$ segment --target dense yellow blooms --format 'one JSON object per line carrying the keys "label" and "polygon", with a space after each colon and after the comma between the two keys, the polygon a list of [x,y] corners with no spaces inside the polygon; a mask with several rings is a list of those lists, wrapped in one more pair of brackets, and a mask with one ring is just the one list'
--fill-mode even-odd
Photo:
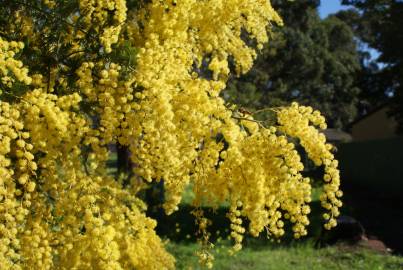
{"label": "dense yellow blooms", "polygon": [[[237,74],[250,70],[258,49],[267,41],[271,23],[281,24],[281,20],[267,0],[151,1],[126,21],[127,8],[124,0],[107,1],[79,0],[78,13],[66,14],[69,21],[63,44],[71,43],[73,53],[79,54],[84,39],[90,37],[86,31],[96,32],[99,45],[99,57],[81,61],[75,69],[61,65],[49,68],[48,73],[28,75],[28,71],[15,55],[23,46],[22,42],[0,40],[0,77],[4,85],[11,85],[17,79],[29,89],[13,102],[0,101],[0,269],[174,269],[174,258],[164,250],[164,245],[154,230],[156,222],[145,215],[145,204],[135,196],[141,181],[163,181],[166,194],[165,209],[168,214],[177,209],[184,189],[189,183],[193,184],[195,196],[194,205],[199,206],[205,202],[215,205],[226,202],[230,205],[228,216],[231,223],[231,236],[235,242],[234,251],[241,250],[244,234],[249,233],[255,236],[264,231],[271,237],[281,237],[285,232],[284,219],[290,219],[295,238],[306,235],[311,194],[310,179],[302,177],[303,164],[293,142],[297,138],[315,164],[325,168],[324,193],[321,197],[323,207],[328,210],[326,228],[334,227],[340,205],[339,174],[330,146],[316,127],[325,128],[324,118],[310,108],[294,104],[290,107],[277,109],[277,124],[273,126],[254,120],[252,116],[229,108],[219,94],[225,88],[232,60]],[[134,176],[124,183],[107,173],[108,145],[117,142],[130,148]],[[123,29],[139,52],[136,68],[127,74],[122,66],[105,56],[122,37]],[[200,211],[194,211],[203,243],[208,245],[208,227],[210,223]],[[211,268],[213,256],[205,249],[199,255],[201,261]],[[61,71],[72,70],[78,79],[69,84]],[[43,1],[48,10],[54,8],[58,1]],[[241,223],[244,217],[250,221],[248,229]],[[85,27],[73,30],[75,23]],[[90,108],[82,109],[83,104],[91,104]]]}
{"label": "dense yellow blooms", "polygon": [[[242,29],[246,29],[258,44],[267,41],[267,31],[262,31],[270,20],[280,20],[267,1],[182,1],[174,5],[155,1],[143,12],[147,15],[142,23],[145,27],[141,33],[144,46],[140,51],[136,76],[136,83],[143,88],[140,94],[138,115],[145,115],[141,118],[133,117],[136,126],[141,126],[133,136],[142,138],[131,144],[131,152],[140,154],[133,156],[133,163],[143,165],[135,172],[148,180],[155,179],[163,179],[168,195],[165,205],[167,211],[172,212],[179,202],[181,193],[193,174],[196,181],[205,177],[210,169],[214,169],[223,143],[217,143],[215,137],[219,133],[223,133],[226,140],[236,148],[242,137],[239,127],[231,118],[231,112],[224,106],[224,102],[218,95],[225,87],[225,82],[229,69],[228,58],[233,57],[238,73],[250,69],[256,51],[241,40]],[[209,80],[197,75],[194,66],[201,66],[204,61],[210,61],[209,67],[214,74],[215,80]],[[208,182],[214,183],[211,177]]]}
{"label": "dense yellow blooms", "polygon": [[24,67],[22,62],[15,59],[15,55],[22,49],[24,48],[24,43],[12,41],[10,42],[3,40],[0,36],[0,72],[1,82],[5,85],[10,87],[16,79],[21,82],[29,85],[32,79],[28,75],[28,69]]}
{"label": "dense yellow blooms", "polygon": [[325,193],[320,196],[322,206],[330,211],[328,221],[325,226],[325,228],[329,229],[337,225],[335,219],[339,214],[338,208],[341,207],[342,203],[338,198],[343,194],[339,191],[340,181],[340,177],[338,169],[338,162],[334,159],[334,155],[331,153],[332,145],[326,143],[325,135],[319,132],[315,127],[316,126],[325,129],[326,125],[324,117],[317,111],[312,112],[312,108],[303,106],[293,103],[291,107],[285,110],[282,110],[278,115],[280,125],[280,130],[300,140],[300,144],[303,146],[311,160],[318,166],[323,165],[325,171],[324,180],[326,183],[324,186]]}
{"label": "dense yellow blooms", "polygon": [[[80,12],[84,18],[84,23],[89,27],[95,27],[95,29],[101,33],[99,38],[100,42],[104,48],[105,52],[109,53],[112,51],[111,46],[117,42],[122,26],[126,19],[126,15],[127,9],[125,0],[116,0],[112,1],[108,0],[80,0],[79,2]],[[103,27],[108,20],[113,20],[113,24]],[[113,12],[112,16],[109,14]]]}

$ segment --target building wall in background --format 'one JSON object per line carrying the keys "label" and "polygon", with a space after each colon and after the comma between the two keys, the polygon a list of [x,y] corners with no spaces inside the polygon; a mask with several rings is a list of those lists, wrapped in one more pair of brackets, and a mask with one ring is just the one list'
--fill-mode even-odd
{"label": "building wall in background", "polygon": [[397,137],[396,131],[397,123],[393,117],[388,117],[387,113],[389,109],[389,106],[384,106],[377,110],[358,121],[352,125],[351,133],[354,141],[361,141],[372,140],[387,139]]}

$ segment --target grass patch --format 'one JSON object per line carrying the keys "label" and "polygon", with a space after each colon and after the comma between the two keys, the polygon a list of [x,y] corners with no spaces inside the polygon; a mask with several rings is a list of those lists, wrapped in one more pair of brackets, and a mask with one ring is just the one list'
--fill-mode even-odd
{"label": "grass patch", "polygon": [[[382,255],[363,248],[348,248],[344,246],[337,246],[320,249],[314,249],[311,243],[303,243],[287,246],[277,246],[271,245],[265,248],[253,249],[247,247],[232,257],[228,253],[229,246],[217,246],[213,252],[215,257],[214,265],[214,269],[231,270],[287,270],[291,269],[296,270],[339,270],[345,269],[392,270],[403,269],[403,258],[389,255]],[[204,268],[198,264],[198,259],[194,254],[199,248],[198,244],[189,243],[176,243],[170,242],[167,247],[177,260],[176,265],[177,269],[191,269],[195,270]]]}

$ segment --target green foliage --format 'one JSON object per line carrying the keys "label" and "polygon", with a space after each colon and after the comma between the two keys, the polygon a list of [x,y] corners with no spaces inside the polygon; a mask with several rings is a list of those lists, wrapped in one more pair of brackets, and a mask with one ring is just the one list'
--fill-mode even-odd
{"label": "green foliage", "polygon": [[[391,113],[400,123],[400,132],[403,132],[403,53],[402,49],[403,39],[403,2],[399,0],[342,0],[343,4],[350,5],[357,9],[341,12],[336,16],[351,25],[354,30],[356,36],[364,43],[380,52],[379,58],[369,63],[364,63],[364,67],[363,72],[360,77],[360,83],[363,89],[362,98],[368,102],[367,107],[372,108],[383,102],[388,101],[390,96],[394,108]],[[361,54],[368,57],[368,49],[364,47]],[[378,67],[379,63],[381,67]]]}
{"label": "green foliage", "polygon": [[276,28],[271,41],[263,50],[254,67],[247,75],[240,78],[232,78],[224,95],[227,99],[252,110],[273,106],[280,106],[296,101],[302,104],[308,104],[321,111],[327,118],[331,126],[340,128],[345,126],[356,117],[356,107],[359,90],[356,86],[355,79],[360,67],[359,59],[352,29],[343,21],[335,17],[330,17],[322,21],[318,16],[317,7],[320,1],[305,0],[292,2],[286,1],[274,1],[273,5],[280,13],[284,21],[285,26]]}
{"label": "green foliage", "polygon": [[[55,1],[56,5],[51,10],[43,1],[17,0],[0,0],[0,36],[7,40],[21,41],[25,43],[24,49],[18,57],[25,65],[30,67],[30,74],[40,73],[46,75],[44,79],[59,95],[68,94],[75,88],[71,86],[77,79],[76,70],[84,62],[97,61],[100,57],[120,65],[123,69],[120,75],[127,76],[135,69],[137,50],[127,41],[114,45],[116,49],[110,54],[105,53],[98,40],[98,35],[95,30],[95,24],[90,27],[86,26],[82,20],[85,14],[81,14],[77,0],[65,0]],[[7,92],[14,95],[4,96],[3,100],[11,101],[23,95],[29,87],[16,83]],[[78,41],[81,49],[73,48],[68,31],[83,34]],[[128,2],[128,6],[133,11],[140,7],[144,1],[133,0]],[[69,84],[65,88],[58,80],[63,77],[68,79]],[[29,30],[23,29],[27,25],[22,22],[25,18],[31,18]],[[72,15],[66,18],[66,14],[77,14],[77,20],[73,22]],[[0,82],[0,89],[8,88]]]}

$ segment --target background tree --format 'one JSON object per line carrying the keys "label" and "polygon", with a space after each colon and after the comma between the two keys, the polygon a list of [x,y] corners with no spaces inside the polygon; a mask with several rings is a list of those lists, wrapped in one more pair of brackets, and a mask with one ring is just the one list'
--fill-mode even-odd
{"label": "background tree", "polygon": [[356,80],[360,67],[359,56],[353,32],[349,25],[336,17],[332,16],[322,20],[319,16],[317,9],[320,1],[305,0],[301,1],[273,1],[273,4],[277,9],[284,20],[285,27],[274,27],[273,39],[263,49],[257,60],[255,65],[249,73],[239,78],[231,78],[227,89],[224,93],[224,97],[253,110],[260,109],[267,106],[277,106],[288,104],[292,101],[297,101],[303,104],[309,104],[322,111],[329,121],[330,126],[338,128],[344,127],[356,117],[359,89]]}
{"label": "background tree", "polygon": [[[400,131],[402,131],[403,125],[403,64],[403,54],[402,50],[403,40],[403,34],[401,30],[403,26],[403,2],[398,0],[370,0],[366,1],[358,0],[342,0],[343,4],[352,6],[356,10],[344,11],[340,12],[336,15],[351,26],[356,36],[362,43],[367,45],[360,50],[364,56],[363,61],[364,70],[360,77],[362,92],[361,98],[367,103],[368,110],[384,102],[391,101],[392,107],[391,115],[397,119],[400,124]],[[370,55],[368,47],[377,50],[380,54],[378,58],[368,61]]]}

